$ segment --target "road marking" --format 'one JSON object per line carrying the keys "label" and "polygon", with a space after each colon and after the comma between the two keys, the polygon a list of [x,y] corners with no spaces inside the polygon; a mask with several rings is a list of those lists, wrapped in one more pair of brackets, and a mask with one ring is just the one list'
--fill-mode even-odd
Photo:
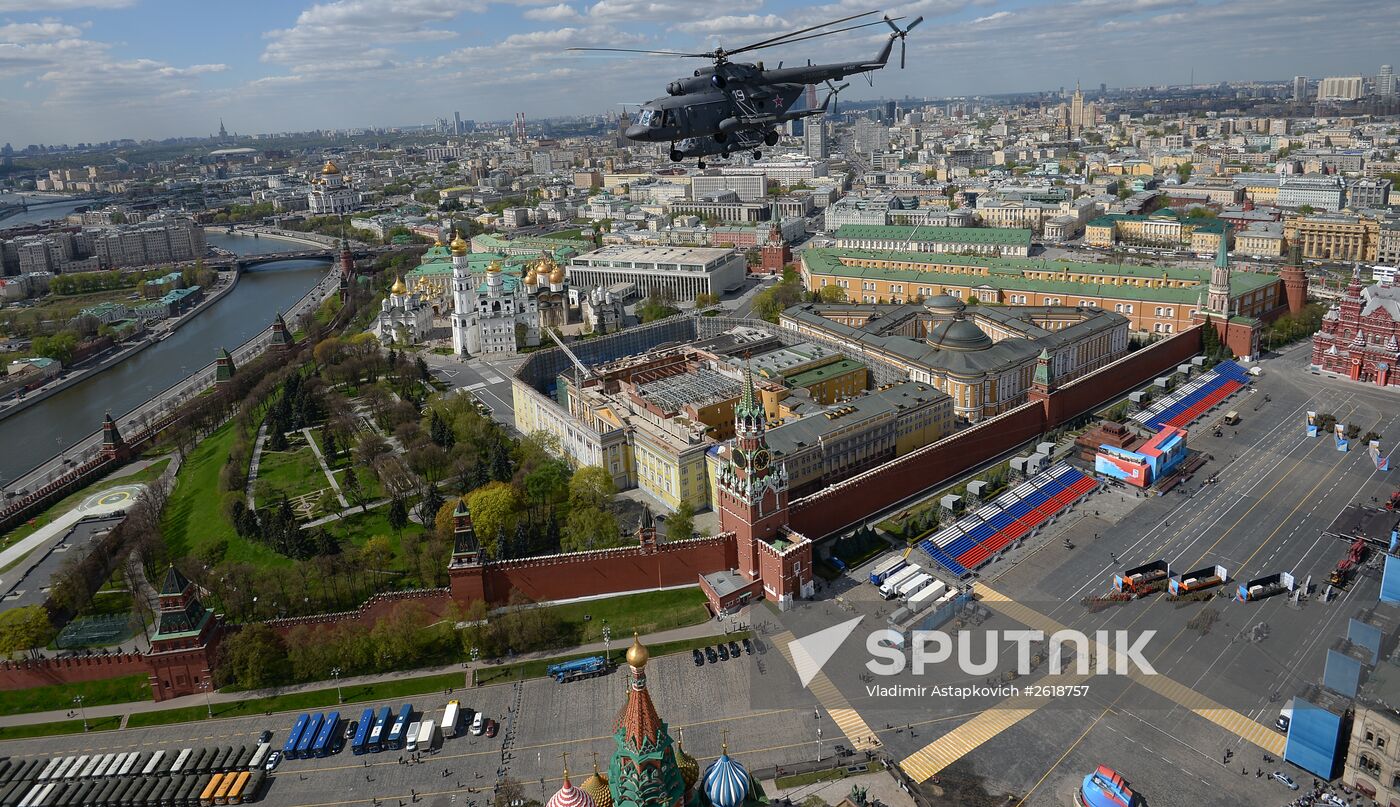
{"label": "road marking", "polygon": [[[807,688],[815,697],[848,739],[855,750],[872,750],[881,747],[875,733],[824,673],[817,672],[811,679]],[[795,641],[795,637],[789,630],[772,636],[772,641],[786,661],[796,669],[796,665],[790,654],[789,643]]]}

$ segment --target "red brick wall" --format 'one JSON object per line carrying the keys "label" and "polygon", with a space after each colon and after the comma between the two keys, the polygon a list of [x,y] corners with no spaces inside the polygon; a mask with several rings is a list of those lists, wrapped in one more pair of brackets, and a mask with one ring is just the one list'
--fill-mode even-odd
{"label": "red brick wall", "polygon": [[0,662],[0,690],[13,690],[52,685],[100,680],[139,674],[148,675],[149,668],[141,654],[117,654],[115,655],[69,658],[43,658]]}
{"label": "red brick wall", "polygon": [[471,601],[473,576],[482,576],[486,600],[493,605],[506,604],[515,590],[535,602],[695,584],[699,575],[735,567],[737,560],[733,534],[724,534],[716,537],[659,545],[653,553],[641,546],[499,562],[475,569],[454,570],[452,577],[452,597],[464,605]]}
{"label": "red brick wall", "polygon": [[292,629],[301,625],[324,625],[328,627],[350,622],[362,622],[370,626],[388,615],[403,602],[415,602],[422,606],[431,616],[438,617],[443,615],[451,601],[451,589],[440,588],[376,594],[355,610],[318,615],[271,620],[266,623],[286,639]]}
{"label": "red brick wall", "polygon": [[889,507],[906,498],[939,485],[987,461],[1113,399],[1188,360],[1202,349],[1199,326],[1154,344],[1076,380],[1055,391],[1043,402],[1033,401],[876,468],[843,481],[791,503],[790,527],[814,540],[864,520],[870,514]]}
{"label": "red brick wall", "polygon": [[211,653],[204,648],[186,651],[160,654],[148,657],[148,667],[154,700],[159,701],[200,693],[203,685],[209,683],[211,666]]}

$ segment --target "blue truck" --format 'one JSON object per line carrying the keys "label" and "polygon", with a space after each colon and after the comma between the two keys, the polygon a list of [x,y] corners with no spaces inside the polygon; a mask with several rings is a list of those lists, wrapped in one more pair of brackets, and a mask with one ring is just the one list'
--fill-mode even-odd
{"label": "blue truck", "polygon": [[559,683],[597,676],[607,672],[607,662],[603,656],[591,656],[583,658],[552,665],[546,668],[546,673]]}

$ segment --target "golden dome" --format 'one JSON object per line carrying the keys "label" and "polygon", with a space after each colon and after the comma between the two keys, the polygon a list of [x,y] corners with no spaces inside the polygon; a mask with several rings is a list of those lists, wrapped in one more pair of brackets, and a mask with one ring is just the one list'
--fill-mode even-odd
{"label": "golden dome", "polygon": [[565,272],[563,268],[556,265],[549,277],[549,282],[552,284],[561,284],[565,282]]}
{"label": "golden dome", "polygon": [[450,246],[453,254],[458,255],[465,254],[469,248],[469,244],[461,237],[460,233],[456,233],[454,239],[451,241]]}
{"label": "golden dome", "polygon": [[626,660],[629,665],[635,668],[640,669],[644,667],[649,659],[649,651],[640,641],[638,633],[634,632],[634,641],[630,648],[626,651]]}
{"label": "golden dome", "polygon": [[401,276],[399,276],[393,285],[390,290],[392,294],[406,294],[407,288]]}
{"label": "golden dome", "polygon": [[534,286],[538,284],[538,275],[536,269],[532,267],[526,274],[524,280],[524,284],[527,286]]}
{"label": "golden dome", "polygon": [[613,803],[610,791],[608,778],[600,772],[595,761],[593,774],[586,779],[581,785],[581,789],[591,796],[596,807],[612,807]]}
{"label": "golden dome", "polygon": [[686,791],[690,790],[699,779],[700,768],[697,760],[683,749],[683,742],[678,742],[677,747],[677,767],[682,775]]}
{"label": "golden dome", "polygon": [[487,268],[487,273],[499,273],[503,270],[499,260],[492,260]]}
{"label": "golden dome", "polygon": [[341,172],[332,160],[328,159],[324,165],[321,172],[324,175],[338,174]]}

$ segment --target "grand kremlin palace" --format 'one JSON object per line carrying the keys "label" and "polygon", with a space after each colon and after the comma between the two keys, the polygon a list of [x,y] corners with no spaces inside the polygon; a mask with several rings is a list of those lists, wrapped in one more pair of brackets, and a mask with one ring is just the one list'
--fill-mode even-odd
{"label": "grand kremlin palace", "polygon": [[[846,290],[847,299],[855,303],[908,302],[944,295],[985,303],[1025,306],[1067,306],[1096,307],[1124,315],[1135,333],[1173,334],[1191,327],[1194,313],[1205,306],[1211,269],[1190,267],[1157,267],[927,253],[828,248],[804,250],[801,261],[803,280],[810,291],[834,285]],[[1233,272],[1230,277],[1230,306],[1232,315],[1263,318],[1287,304],[1283,282],[1276,274]]]}

